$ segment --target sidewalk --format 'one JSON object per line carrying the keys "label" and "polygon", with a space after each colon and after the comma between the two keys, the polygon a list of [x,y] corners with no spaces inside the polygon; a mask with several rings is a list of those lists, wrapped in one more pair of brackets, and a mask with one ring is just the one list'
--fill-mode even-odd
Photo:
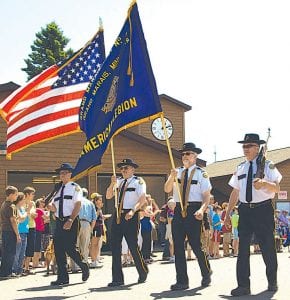
{"label": "sidewalk", "polygon": [[56,275],[51,275],[47,276],[44,269],[37,269],[36,275],[0,281],[0,298],[5,300],[16,299],[54,300],[67,299],[79,299],[126,300],[173,299],[177,298],[188,299],[203,299],[207,300],[226,299],[259,299],[263,300],[268,299],[287,300],[290,296],[290,261],[289,254],[284,248],[284,253],[278,253],[279,270],[278,275],[279,291],[275,293],[267,292],[267,281],[265,275],[265,268],[261,254],[251,255],[252,288],[252,295],[240,298],[232,298],[230,295],[230,290],[236,287],[235,270],[236,262],[236,258],[223,258],[216,260],[211,260],[210,263],[213,270],[212,282],[211,286],[204,288],[200,287],[201,278],[198,266],[196,260],[188,262],[188,273],[190,280],[190,287],[187,291],[170,292],[170,285],[175,283],[175,269],[174,264],[161,261],[161,253],[158,253],[154,263],[149,265],[150,272],[147,281],[142,284],[137,284],[138,275],[135,267],[130,267],[124,268],[125,286],[116,288],[108,288],[107,285],[111,280],[111,256],[104,256],[104,267],[96,269],[91,269],[91,275],[87,282],[82,283],[81,278],[81,273],[75,274],[70,274],[70,285],[63,287],[51,287],[49,282],[56,279]]}

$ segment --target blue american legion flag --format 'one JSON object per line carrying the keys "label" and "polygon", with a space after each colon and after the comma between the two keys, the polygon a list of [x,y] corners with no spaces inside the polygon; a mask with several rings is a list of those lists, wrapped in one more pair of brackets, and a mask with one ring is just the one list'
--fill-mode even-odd
{"label": "blue american legion flag", "polygon": [[25,86],[18,89],[3,101],[0,105],[0,111],[8,126],[7,133],[7,157],[10,158],[12,153],[17,152],[31,145],[76,132],[80,131],[78,118],[81,101],[89,82],[95,77],[105,59],[105,52],[103,31],[101,28],[91,41],[90,41],[69,60],[61,64],[52,66],[47,69],[40,74],[29,81]]}
{"label": "blue american legion flag", "polygon": [[90,84],[82,101],[79,117],[81,129],[85,132],[87,139],[73,173],[74,180],[79,178],[94,170],[101,164],[101,160],[110,140],[122,130],[160,116],[162,114],[162,110],[152,69],[143,32],[136,2],[129,7],[127,18],[123,27],[112,48],[110,53],[98,74]]}

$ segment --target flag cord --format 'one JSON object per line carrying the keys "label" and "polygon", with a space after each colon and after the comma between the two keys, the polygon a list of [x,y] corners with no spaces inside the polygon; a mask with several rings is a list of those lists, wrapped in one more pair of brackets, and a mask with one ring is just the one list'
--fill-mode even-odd
{"label": "flag cord", "polygon": [[132,30],[131,13],[132,7],[135,3],[136,1],[133,0],[130,7],[128,11],[128,17],[130,29],[130,36],[129,41],[130,45],[129,54],[129,60],[128,64],[127,75],[131,75],[130,82],[130,86],[134,86],[134,81],[132,61]]}

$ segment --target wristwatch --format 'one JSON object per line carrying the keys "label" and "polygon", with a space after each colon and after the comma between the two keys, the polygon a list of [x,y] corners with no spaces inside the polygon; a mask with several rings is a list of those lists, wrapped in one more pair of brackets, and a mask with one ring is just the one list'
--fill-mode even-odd
{"label": "wristwatch", "polygon": [[73,219],[71,218],[68,219],[69,222],[73,222]]}

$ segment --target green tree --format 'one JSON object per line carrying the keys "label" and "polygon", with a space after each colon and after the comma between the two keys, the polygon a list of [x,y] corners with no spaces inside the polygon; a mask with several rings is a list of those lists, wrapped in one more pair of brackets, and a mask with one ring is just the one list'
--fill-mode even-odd
{"label": "green tree", "polygon": [[62,61],[70,57],[73,53],[73,49],[64,50],[68,43],[69,39],[63,35],[63,32],[55,22],[50,22],[52,23],[47,24],[45,28],[41,28],[40,32],[36,33],[36,39],[31,46],[32,52],[27,56],[30,58],[24,59],[27,66],[21,69],[21,70],[26,72],[29,80],[50,66]]}

